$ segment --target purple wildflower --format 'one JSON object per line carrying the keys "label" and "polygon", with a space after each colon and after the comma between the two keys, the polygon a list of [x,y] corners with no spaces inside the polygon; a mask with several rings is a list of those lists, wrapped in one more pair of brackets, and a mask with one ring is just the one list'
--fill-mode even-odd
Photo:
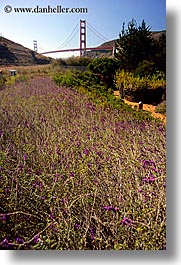
{"label": "purple wildflower", "polygon": [[154,167],[150,170],[152,170],[156,173],[157,173],[157,169]]}
{"label": "purple wildflower", "polygon": [[84,154],[87,155],[89,155],[89,150],[85,148],[84,150]]}
{"label": "purple wildflower", "polygon": [[6,195],[10,192],[8,188],[7,189],[6,187],[5,192]]}
{"label": "purple wildflower", "polygon": [[50,229],[52,229],[54,226],[54,224],[52,223],[47,227]]}
{"label": "purple wildflower", "polygon": [[109,206],[104,206],[103,209],[109,211],[111,210],[115,212],[119,210],[118,209],[117,207]]}
{"label": "purple wildflower", "polygon": [[95,229],[92,227],[90,228],[91,240],[94,240],[95,236]]}
{"label": "purple wildflower", "polygon": [[24,240],[18,237],[16,238],[16,242],[17,244],[21,244],[25,241]]}
{"label": "purple wildflower", "polygon": [[34,238],[33,242],[36,243],[39,241],[40,234],[37,234]]}
{"label": "purple wildflower", "polygon": [[21,164],[19,164],[18,169],[18,171],[21,171],[23,169],[23,165]]}
{"label": "purple wildflower", "polygon": [[4,248],[9,248],[9,243],[7,238],[5,238],[1,243],[0,241],[0,245]]}
{"label": "purple wildflower", "polygon": [[49,216],[51,220],[55,219],[55,216],[53,212],[52,211],[49,215]]}
{"label": "purple wildflower", "polygon": [[44,190],[43,189],[43,184],[41,183],[40,182],[39,187],[40,191]]}
{"label": "purple wildflower", "polygon": [[25,127],[30,128],[30,125],[26,119],[25,123]]}
{"label": "purple wildflower", "polygon": [[156,196],[158,195],[154,192],[152,192],[150,193],[154,196]]}
{"label": "purple wildflower", "polygon": [[0,132],[0,138],[4,137],[3,136],[3,132],[1,130]]}
{"label": "purple wildflower", "polygon": [[81,226],[79,226],[81,225],[76,223],[75,226],[76,231],[77,230],[80,229]]}
{"label": "purple wildflower", "polygon": [[42,172],[41,170],[37,170],[36,174],[39,176],[43,173]]}
{"label": "purple wildflower", "polygon": [[59,155],[61,155],[61,151],[58,149],[57,148],[56,153]]}
{"label": "purple wildflower", "polygon": [[13,177],[12,181],[15,185],[17,182],[18,181],[14,178]]}
{"label": "purple wildflower", "polygon": [[132,224],[132,220],[128,218],[124,217],[121,222],[121,224],[126,225],[131,225]]}
{"label": "purple wildflower", "polygon": [[70,172],[70,177],[74,177],[74,173],[72,172]]}
{"label": "purple wildflower", "polygon": [[2,214],[0,217],[0,218],[2,221],[6,221],[7,216],[5,215],[7,214]]}
{"label": "purple wildflower", "polygon": [[155,168],[155,162],[150,160],[144,160],[144,167],[147,166],[154,166]]}
{"label": "purple wildflower", "polygon": [[59,177],[55,176],[53,181],[55,182],[53,183],[56,183],[58,178]]}
{"label": "purple wildflower", "polygon": [[149,177],[151,178],[144,178],[142,179],[142,183],[149,183],[149,184],[154,182],[155,181],[155,177],[153,176]]}
{"label": "purple wildflower", "polygon": [[28,168],[28,173],[32,173],[32,169],[30,168]]}
{"label": "purple wildflower", "polygon": [[90,163],[87,164],[88,168],[91,168],[92,164]]}
{"label": "purple wildflower", "polygon": [[79,148],[81,144],[80,141],[77,141],[77,145]]}

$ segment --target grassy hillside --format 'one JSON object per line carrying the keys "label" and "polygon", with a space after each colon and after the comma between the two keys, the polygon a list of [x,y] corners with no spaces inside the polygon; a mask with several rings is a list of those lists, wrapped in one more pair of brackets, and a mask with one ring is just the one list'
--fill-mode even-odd
{"label": "grassy hillside", "polygon": [[32,50],[25,47],[19,44],[5,38],[4,37],[0,37],[0,66],[13,65],[28,65],[45,64],[50,64],[52,59],[44,56],[40,54],[36,53]]}

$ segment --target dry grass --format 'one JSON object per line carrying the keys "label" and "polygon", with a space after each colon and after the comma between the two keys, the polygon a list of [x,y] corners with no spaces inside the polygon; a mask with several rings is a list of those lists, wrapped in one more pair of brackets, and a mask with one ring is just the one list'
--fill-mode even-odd
{"label": "dry grass", "polygon": [[0,238],[0,249],[38,249],[81,250],[161,250],[166,248],[166,199],[165,195],[166,183],[166,142],[164,125],[153,120],[141,120],[133,117],[131,113],[123,110],[119,111],[110,107],[106,108],[96,105],[84,95],[80,94],[74,90],[56,86],[49,77],[39,77],[9,86],[0,92]]}

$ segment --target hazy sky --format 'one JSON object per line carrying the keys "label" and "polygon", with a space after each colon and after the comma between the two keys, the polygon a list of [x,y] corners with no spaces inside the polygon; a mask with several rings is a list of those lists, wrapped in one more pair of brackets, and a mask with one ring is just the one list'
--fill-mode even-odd
{"label": "hazy sky", "polygon": [[[123,22],[128,23],[133,17],[139,25],[144,18],[147,25],[154,31],[166,29],[166,0],[75,0],[51,0],[0,0],[0,35],[29,48],[33,49],[33,40],[37,40],[39,52],[54,50],[60,47],[63,42],[68,38],[81,19],[85,19],[89,24],[105,37],[109,40],[118,38]],[[84,13],[35,13],[36,11],[32,13],[16,13],[14,8],[31,8],[33,9],[37,7],[42,8],[46,8],[48,5],[52,8],[59,6],[63,8],[87,8],[88,12],[83,14]],[[87,27],[87,46],[92,47],[97,46],[104,42],[104,41],[99,38]],[[72,40],[65,48],[79,48],[79,30]],[[7,13],[3,10],[7,5],[13,7],[11,12]],[[53,57],[66,57],[72,54],[62,54],[58,53]],[[10,11],[9,7],[6,9]]]}

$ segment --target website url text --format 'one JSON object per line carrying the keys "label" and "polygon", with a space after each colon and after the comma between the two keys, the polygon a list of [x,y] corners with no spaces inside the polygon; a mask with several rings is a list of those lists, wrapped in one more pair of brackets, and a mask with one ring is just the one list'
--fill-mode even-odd
{"label": "website url text", "polygon": [[67,7],[63,7],[60,5],[55,6],[57,7],[52,7],[48,5],[47,7],[39,7],[37,4],[37,6],[33,8],[27,7],[13,7],[9,5],[8,5],[4,7],[4,11],[7,13],[12,13],[10,12],[19,13],[36,13],[34,14],[41,13],[64,13],[62,14],[67,13],[88,13],[88,9],[83,7],[84,8],[80,7],[72,8]]}

